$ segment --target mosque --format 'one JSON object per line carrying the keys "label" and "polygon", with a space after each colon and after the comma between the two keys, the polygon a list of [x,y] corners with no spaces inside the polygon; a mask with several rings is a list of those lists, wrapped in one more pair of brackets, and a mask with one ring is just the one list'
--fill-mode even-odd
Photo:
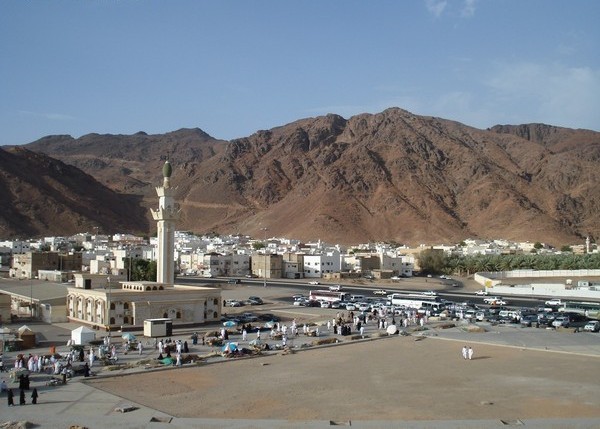
{"label": "mosque", "polygon": [[74,287],[68,287],[66,306],[68,320],[108,331],[143,329],[145,319],[170,318],[174,327],[194,326],[200,324],[220,321],[222,301],[220,288],[179,285],[174,284],[174,236],[176,223],[180,214],[175,203],[174,190],[169,182],[173,168],[167,159],[163,167],[163,185],[155,188],[160,201],[158,209],[151,209],[152,216],[157,223],[158,242],[157,273],[157,282],[141,281],[122,281],[102,275],[76,274]]}

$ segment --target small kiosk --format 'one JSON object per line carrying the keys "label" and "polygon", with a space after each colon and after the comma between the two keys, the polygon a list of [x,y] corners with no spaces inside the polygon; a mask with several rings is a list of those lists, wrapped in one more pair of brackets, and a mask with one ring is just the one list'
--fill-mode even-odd
{"label": "small kiosk", "polygon": [[156,319],[148,319],[144,320],[144,337],[167,337],[172,335],[172,320],[168,318],[158,318]]}

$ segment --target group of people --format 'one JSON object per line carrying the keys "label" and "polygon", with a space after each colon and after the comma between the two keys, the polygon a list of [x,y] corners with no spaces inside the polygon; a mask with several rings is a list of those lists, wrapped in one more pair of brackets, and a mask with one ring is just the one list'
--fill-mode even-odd
{"label": "group of people", "polygon": [[462,355],[463,359],[468,360],[472,360],[473,358],[473,351],[472,347],[469,347],[465,345],[462,349]]}
{"label": "group of people", "polygon": [[[26,405],[26,396],[25,391],[30,389],[30,383],[29,376],[22,373],[19,377],[19,405]],[[7,394],[7,398],[8,406],[14,406],[14,393],[12,388],[9,388],[4,380],[1,380],[0,385],[0,392],[4,393],[5,391]],[[33,388],[31,394],[31,398],[32,404],[37,404],[38,393],[37,388]]]}

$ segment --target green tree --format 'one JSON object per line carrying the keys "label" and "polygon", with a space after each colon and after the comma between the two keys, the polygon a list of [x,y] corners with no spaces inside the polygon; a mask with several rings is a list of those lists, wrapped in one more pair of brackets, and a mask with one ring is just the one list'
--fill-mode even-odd
{"label": "green tree", "polygon": [[141,259],[136,259],[132,261],[131,281],[156,281],[157,271],[157,265],[156,261],[152,261]]}
{"label": "green tree", "polygon": [[536,244],[535,242],[533,248],[538,250],[543,248],[543,246],[540,242],[536,242]]}
{"label": "green tree", "polygon": [[447,261],[444,253],[442,250],[430,249],[422,250],[417,257],[419,262],[420,267],[422,272],[426,274],[435,274],[444,272],[447,266]]}
{"label": "green tree", "polygon": [[572,252],[572,248],[571,247],[567,245],[563,245],[560,250],[562,251],[560,252]]}
{"label": "green tree", "polygon": [[256,250],[260,250],[266,247],[264,242],[254,242],[253,245],[253,249]]}

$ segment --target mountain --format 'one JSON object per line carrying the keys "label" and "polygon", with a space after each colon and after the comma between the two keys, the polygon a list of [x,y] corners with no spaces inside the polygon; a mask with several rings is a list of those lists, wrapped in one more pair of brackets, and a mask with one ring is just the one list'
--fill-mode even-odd
{"label": "mountain", "polygon": [[[142,206],[153,207],[157,204],[153,186],[161,183],[161,164],[167,156],[174,167],[172,181],[176,186],[182,213],[180,228],[198,232],[243,233],[262,237],[261,227],[267,227],[269,236],[288,236],[306,240],[317,239],[348,244],[373,240],[384,240],[410,244],[458,241],[467,237],[541,241],[557,245],[578,241],[600,229],[600,192],[595,168],[600,155],[600,133],[535,124],[513,126],[504,125],[482,130],[439,118],[415,115],[397,107],[375,114],[362,114],[346,119],[334,114],[304,119],[229,142],[215,139],[198,129],[176,131],[162,135],[137,134],[124,136],[90,134],[77,139],[67,136],[51,136],[27,145],[28,150],[41,152],[78,167],[115,191],[132,194],[142,199]],[[156,227],[148,219],[150,233]]]}
{"label": "mountain", "polygon": [[134,195],[121,195],[97,182],[94,178],[74,167],[40,153],[36,153],[20,147],[15,147],[8,150],[0,149],[0,203],[2,207],[0,214],[0,235],[5,238],[12,237],[28,238],[33,236],[52,235],[65,235],[94,230],[97,226],[100,232],[111,232],[115,230],[143,233],[149,229],[144,208],[139,205],[140,198]]}

